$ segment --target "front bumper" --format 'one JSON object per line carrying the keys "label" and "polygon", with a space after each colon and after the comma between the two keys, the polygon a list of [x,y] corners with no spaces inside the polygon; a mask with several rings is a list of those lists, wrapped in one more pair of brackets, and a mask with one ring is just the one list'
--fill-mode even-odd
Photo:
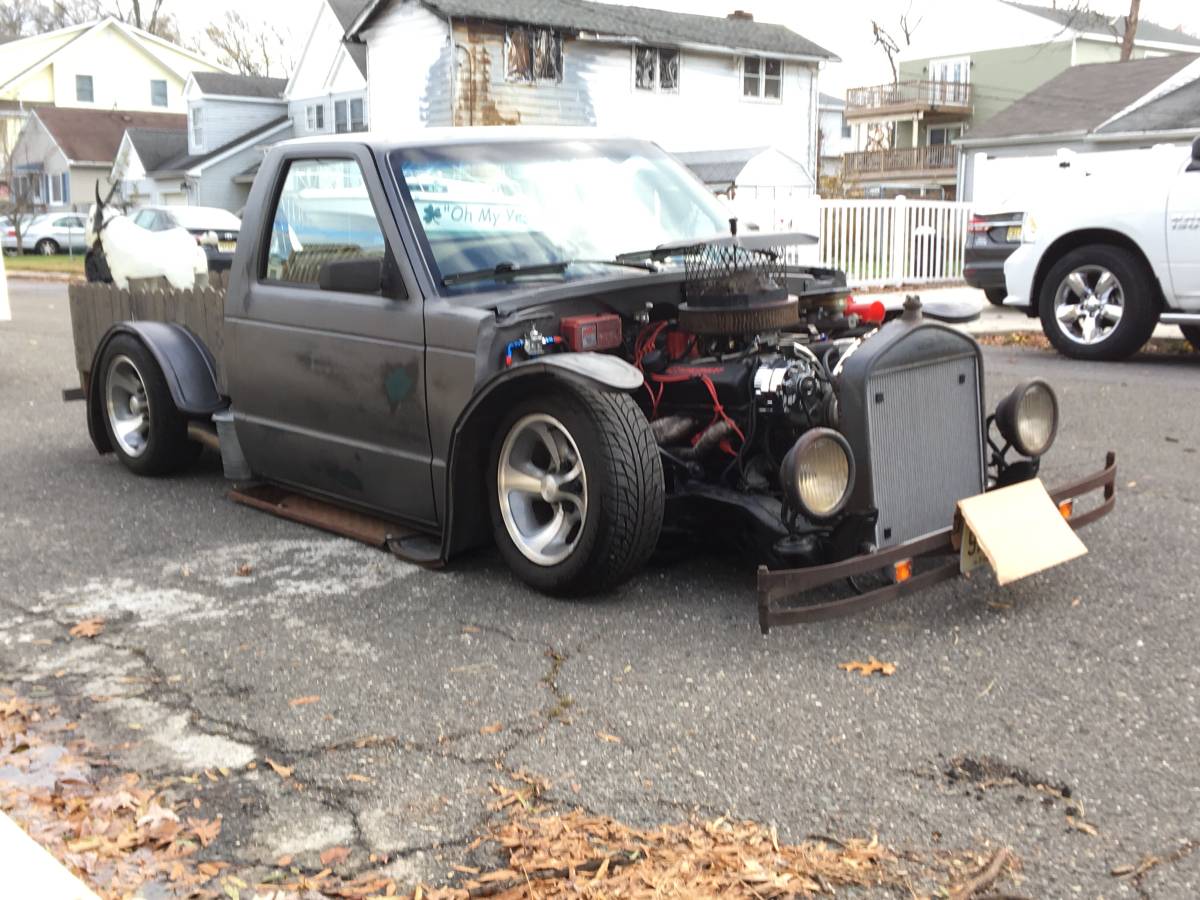
{"label": "front bumper", "polygon": [[[876,553],[866,554],[831,564],[791,570],[770,570],[763,565],[757,570],[759,622],[763,634],[767,634],[771,627],[801,624],[853,614],[910,594],[960,575],[959,549],[953,527]],[[779,604],[809,591],[834,584],[857,576],[889,570],[898,562],[953,555],[953,559],[878,589],[845,598],[806,605],[784,606]],[[1077,530],[1108,514],[1115,507],[1116,453],[1108,452],[1104,469],[1068,485],[1048,491],[1056,503],[1080,498],[1095,491],[1103,490],[1103,499],[1098,506],[1072,516],[1068,523]]]}

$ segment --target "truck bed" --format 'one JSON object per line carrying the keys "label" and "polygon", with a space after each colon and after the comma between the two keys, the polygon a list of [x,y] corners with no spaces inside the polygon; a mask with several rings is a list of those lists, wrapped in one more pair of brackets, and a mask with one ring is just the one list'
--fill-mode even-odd
{"label": "truck bed", "polygon": [[111,284],[74,282],[69,286],[69,300],[77,370],[80,375],[80,386],[86,391],[96,350],[102,337],[114,323],[123,321],[144,320],[178,323],[196,334],[212,353],[217,365],[218,384],[224,391],[223,336],[224,306],[229,274],[212,272],[207,286],[181,291],[168,287],[163,279],[143,280],[123,290]]}

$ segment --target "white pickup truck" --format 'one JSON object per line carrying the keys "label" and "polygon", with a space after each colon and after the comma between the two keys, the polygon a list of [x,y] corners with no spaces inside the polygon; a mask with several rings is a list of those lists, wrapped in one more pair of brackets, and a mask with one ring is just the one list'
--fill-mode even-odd
{"label": "white pickup truck", "polygon": [[1040,316],[1046,336],[1062,354],[1078,359],[1109,360],[1129,357],[1144,345],[1159,322],[1179,325],[1192,346],[1200,350],[1200,141],[1198,137],[1187,154],[1163,147],[1147,152],[1145,169],[1132,177],[1093,176],[1047,198],[1038,210],[1025,214],[1021,246],[1006,262],[1007,305],[1023,307]]}

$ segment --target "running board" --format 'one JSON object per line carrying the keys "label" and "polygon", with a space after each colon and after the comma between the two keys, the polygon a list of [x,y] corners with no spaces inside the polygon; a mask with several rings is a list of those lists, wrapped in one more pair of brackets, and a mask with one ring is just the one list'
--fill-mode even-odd
{"label": "running board", "polygon": [[440,541],[397,523],[341,507],[327,501],[297,493],[274,485],[255,484],[236,487],[227,494],[235,502],[292,521],[330,532],[391,553],[404,560],[424,567],[441,568]]}

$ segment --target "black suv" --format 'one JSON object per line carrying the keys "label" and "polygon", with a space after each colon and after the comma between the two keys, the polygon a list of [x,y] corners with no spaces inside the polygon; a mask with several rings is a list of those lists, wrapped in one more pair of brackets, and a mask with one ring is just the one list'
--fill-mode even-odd
{"label": "black suv", "polygon": [[1005,260],[1020,246],[1023,216],[1021,212],[1005,212],[983,215],[974,215],[970,218],[964,261],[964,278],[969,285],[983,290],[989,302],[997,306],[1002,306],[1007,294],[1004,271]]}

